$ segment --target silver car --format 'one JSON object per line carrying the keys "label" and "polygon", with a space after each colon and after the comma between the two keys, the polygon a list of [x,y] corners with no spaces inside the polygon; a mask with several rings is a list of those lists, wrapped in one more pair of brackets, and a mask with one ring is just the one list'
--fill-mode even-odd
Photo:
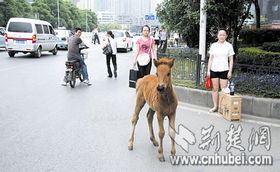
{"label": "silver car", "polygon": [[5,35],[4,37],[5,32],[5,28],[4,27],[0,27],[0,48],[6,48],[5,39]]}

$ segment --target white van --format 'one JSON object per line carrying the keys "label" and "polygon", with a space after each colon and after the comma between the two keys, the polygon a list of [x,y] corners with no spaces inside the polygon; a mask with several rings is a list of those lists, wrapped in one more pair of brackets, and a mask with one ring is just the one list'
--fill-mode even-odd
{"label": "white van", "polygon": [[57,52],[56,38],[54,30],[51,24],[45,21],[33,19],[23,18],[11,18],[8,22],[5,35],[6,39],[6,49],[10,57],[14,57],[15,54],[19,52],[23,52],[24,54],[29,53],[33,54],[36,57],[41,57],[41,51],[47,51],[52,52],[56,56]]}

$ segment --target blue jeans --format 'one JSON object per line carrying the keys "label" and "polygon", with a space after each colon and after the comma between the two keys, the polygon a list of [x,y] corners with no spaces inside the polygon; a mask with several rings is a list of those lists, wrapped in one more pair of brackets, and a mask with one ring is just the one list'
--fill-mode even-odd
{"label": "blue jeans", "polygon": [[86,64],[83,62],[81,63],[82,67],[81,65],[83,78],[85,80],[88,80],[89,79],[88,75],[87,68]]}
{"label": "blue jeans", "polygon": [[69,59],[67,60],[79,60],[81,66],[83,79],[86,80],[90,79],[89,78],[87,70],[87,67],[84,61],[81,57],[80,55],[79,57],[77,57]]}

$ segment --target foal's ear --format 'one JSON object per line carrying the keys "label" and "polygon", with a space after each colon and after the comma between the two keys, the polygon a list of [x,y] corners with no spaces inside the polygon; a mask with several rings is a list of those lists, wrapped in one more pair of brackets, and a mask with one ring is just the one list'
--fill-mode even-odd
{"label": "foal's ear", "polygon": [[168,64],[170,67],[171,69],[173,67],[175,59],[171,59],[168,63]]}
{"label": "foal's ear", "polygon": [[156,67],[160,66],[159,65],[159,64],[158,60],[154,59],[153,60],[155,68]]}

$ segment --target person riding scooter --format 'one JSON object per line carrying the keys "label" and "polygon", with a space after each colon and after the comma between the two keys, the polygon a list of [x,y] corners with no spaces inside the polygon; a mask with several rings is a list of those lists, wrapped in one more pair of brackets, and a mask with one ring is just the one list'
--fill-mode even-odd
{"label": "person riding scooter", "polygon": [[[91,83],[90,83],[87,71],[87,67],[84,61],[81,57],[80,50],[80,45],[86,46],[85,45],[80,37],[81,35],[81,28],[76,28],[75,31],[74,35],[70,38],[68,45],[68,50],[67,59],[70,60],[78,60],[80,62],[82,70],[83,82],[84,83],[88,85],[91,85]],[[65,83],[61,85],[67,85],[66,81]]]}

